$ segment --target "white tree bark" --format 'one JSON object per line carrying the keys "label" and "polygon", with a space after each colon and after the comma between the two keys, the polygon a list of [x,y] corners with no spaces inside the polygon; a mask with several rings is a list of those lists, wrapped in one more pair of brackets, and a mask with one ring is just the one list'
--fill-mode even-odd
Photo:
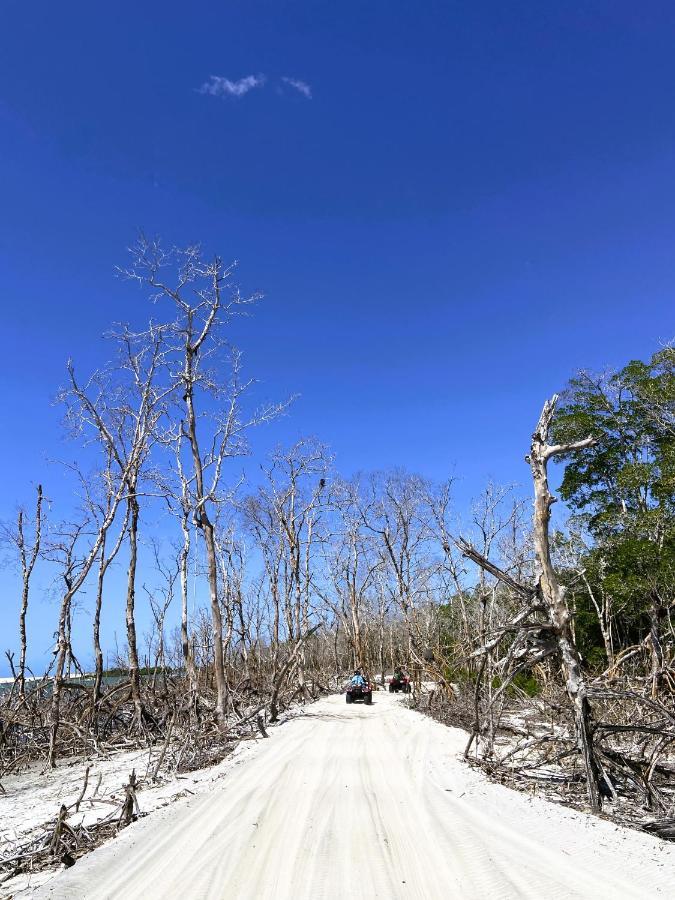
{"label": "white tree bark", "polygon": [[557,400],[555,396],[545,403],[532,439],[530,453],[527,459],[530,465],[534,482],[534,539],[536,553],[540,569],[539,586],[541,597],[549,612],[560,653],[567,693],[573,710],[577,744],[585,763],[589,804],[594,811],[600,808],[599,771],[593,750],[592,735],[592,717],[585,680],[583,676],[580,656],[573,635],[571,611],[565,595],[565,588],[560,583],[552,563],[549,538],[550,510],[555,499],[549,490],[547,466],[550,459],[591,446],[596,442],[591,438],[564,445],[549,445],[547,440]]}

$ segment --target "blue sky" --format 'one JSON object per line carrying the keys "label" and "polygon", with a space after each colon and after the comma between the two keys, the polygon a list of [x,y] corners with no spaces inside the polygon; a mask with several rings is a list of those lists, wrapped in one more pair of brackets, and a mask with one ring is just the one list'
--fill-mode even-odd
{"label": "blue sky", "polygon": [[[528,482],[523,456],[542,402],[579,367],[599,368],[649,354],[672,335],[675,268],[675,9],[671,3],[585,2],[574,3],[330,2],[120,2],[113,4],[4,1],[0,39],[0,260],[4,337],[1,359],[5,425],[0,464],[11,476],[2,493],[0,516],[7,519],[40,478],[56,502],[67,502],[67,481],[49,459],[75,455],[59,431],[60,412],[51,403],[70,355],[84,372],[105,360],[100,335],[112,321],[143,322],[150,310],[143,296],[113,275],[138,227],[176,243],[202,240],[205,250],[240,260],[240,283],[267,296],[254,317],[236,331],[249,368],[270,398],[301,393],[292,413],[258,440],[260,448],[313,432],[332,446],[342,472],[401,465],[438,479],[456,473],[460,508],[487,480]],[[3,603],[0,632],[15,621]]]}

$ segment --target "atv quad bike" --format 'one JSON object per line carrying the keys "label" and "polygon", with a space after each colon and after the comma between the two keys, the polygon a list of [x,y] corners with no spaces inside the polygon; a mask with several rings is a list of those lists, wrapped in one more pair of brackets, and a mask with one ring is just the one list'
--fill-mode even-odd
{"label": "atv quad bike", "polygon": [[411,686],[409,677],[404,675],[399,676],[395,675],[390,679],[389,686],[389,693],[397,693],[401,691],[406,694],[411,693]]}
{"label": "atv quad bike", "polygon": [[372,705],[372,687],[367,681],[363,686],[350,684],[346,690],[346,703],[350,704],[351,703],[363,701],[367,705]]}

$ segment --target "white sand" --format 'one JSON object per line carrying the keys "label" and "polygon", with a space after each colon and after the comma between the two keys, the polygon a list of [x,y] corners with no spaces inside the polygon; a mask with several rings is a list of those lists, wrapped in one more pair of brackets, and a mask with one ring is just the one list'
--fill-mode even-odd
{"label": "white sand", "polygon": [[[143,815],[150,814],[186,795],[196,795],[211,790],[213,784],[255,750],[255,741],[244,741],[219,764],[187,773],[170,774],[163,771],[158,782],[154,783],[148,773],[153,771],[162,747],[154,747],[151,751],[138,749],[116,752],[89,760],[81,758],[61,760],[55,770],[43,770],[39,764],[18,775],[6,776],[3,780],[4,793],[0,793],[0,857],[13,855],[19,845],[52,831],[61,804],[72,807],[82,792],[86,767],[90,769],[87,788],[78,813],[71,809],[68,824],[90,826],[119,812],[130,773],[135,770],[137,778],[139,807]],[[58,870],[47,870],[33,873],[24,873],[0,884],[0,900],[10,897],[30,898],[37,887],[53,879]],[[296,708],[285,716],[298,714]]]}
{"label": "white sand", "polygon": [[308,708],[305,714],[277,728],[201,796],[179,801],[126,829],[119,837],[59,875],[32,896],[78,900],[176,898],[326,900],[330,898],[415,898],[421,900],[440,898],[538,898],[671,898],[675,896],[675,846],[490,783],[458,759],[467,736],[407,709],[402,697],[377,693],[372,707],[345,704],[344,697],[331,697]]}

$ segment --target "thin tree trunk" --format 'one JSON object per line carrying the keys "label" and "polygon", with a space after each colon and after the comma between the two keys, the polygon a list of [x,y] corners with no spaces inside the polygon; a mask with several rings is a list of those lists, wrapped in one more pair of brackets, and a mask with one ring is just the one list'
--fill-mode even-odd
{"label": "thin tree trunk", "polygon": [[[102,696],[102,689],[104,665],[103,654],[100,639],[100,628],[105,577],[108,569],[120,550],[126,532],[129,511],[127,506],[126,514],[114,546],[110,554],[106,557],[107,530],[103,532],[101,539],[99,565],[97,577],[97,588],[93,624],[93,637],[95,664],[95,681],[92,695],[91,718],[91,726],[96,734],[98,729],[97,708]],[[112,502],[112,498],[108,499]]]}
{"label": "thin tree trunk", "polygon": [[[295,627],[295,632],[299,639],[305,626],[303,611],[303,596],[301,580],[301,561],[299,539],[293,531],[293,541],[290,547],[292,569],[295,586],[295,607],[294,611]],[[301,646],[297,655],[297,662],[298,684],[303,699],[312,699],[306,686],[305,663],[305,653]],[[290,517],[294,527],[293,512]]]}
{"label": "thin tree trunk", "polygon": [[271,587],[273,603],[273,611],[272,648],[272,663],[273,679],[275,678],[278,670],[279,644],[280,632],[280,607],[277,572],[275,572],[271,583]]}
{"label": "thin tree trunk", "polygon": [[100,639],[100,627],[104,581],[107,564],[105,553],[106,541],[104,536],[101,546],[101,554],[97,580],[97,591],[93,624],[93,637],[95,661],[95,678],[92,703],[92,727],[97,731],[96,716],[96,708],[102,694],[103,664],[103,654]]}
{"label": "thin tree trunk", "polygon": [[190,535],[189,526],[186,513],[181,518],[181,527],[183,535],[183,545],[180,551],[181,606],[181,643],[183,656],[188,677],[190,696],[190,709],[194,708],[196,702],[197,688],[197,675],[189,639],[188,620],[188,567],[190,548]]}
{"label": "thin tree trunk", "polygon": [[30,579],[39,553],[41,540],[42,503],[43,496],[42,486],[38,484],[35,519],[35,532],[34,541],[29,560],[26,555],[23,525],[23,511],[19,511],[18,524],[18,537],[22,569],[22,599],[19,620],[20,641],[21,645],[18,676],[19,688],[19,702],[21,706],[25,701],[25,674],[27,650],[27,639],[26,622],[29,599],[29,593]]}
{"label": "thin tree trunk", "polygon": [[[185,349],[183,380],[185,388],[184,400],[187,414],[187,437],[189,441],[193,463],[195,480],[195,521],[203,536],[205,542],[213,640],[214,672],[216,687],[216,715],[220,731],[226,731],[226,683],[224,667],[222,617],[218,595],[218,574],[214,528],[207,511],[207,497],[204,481],[204,471],[197,431],[194,403],[194,358],[199,349],[188,342]],[[202,334],[206,334],[206,327]]]}
{"label": "thin tree trunk", "polygon": [[132,700],[134,705],[136,724],[139,729],[142,725],[143,711],[141,695],[140,670],[138,657],[136,627],[135,622],[135,591],[138,545],[138,536],[139,506],[135,493],[136,483],[129,486],[131,495],[128,500],[129,518],[129,563],[127,577],[126,615],[126,628],[127,634],[129,666]]}
{"label": "thin tree trunk", "polygon": [[594,592],[583,569],[580,574],[592,603],[595,609],[602,637],[608,664],[608,668],[612,669],[614,665],[614,655],[612,641],[612,629],[611,616],[609,610],[609,602],[603,588],[602,591],[602,607],[598,602]]}
{"label": "thin tree trunk", "polygon": [[57,655],[53,686],[50,720],[50,739],[48,755],[48,764],[51,769],[56,766],[58,732],[60,724],[60,711],[64,669],[69,648],[67,632],[67,623],[73,594],[71,585],[67,582],[67,590],[62,599],[59,618],[57,637]]}
{"label": "thin tree trunk", "polygon": [[227,688],[224,667],[222,614],[218,596],[218,582],[217,561],[214,530],[213,526],[202,506],[199,518],[199,525],[204,536],[206,550],[209,591],[212,625],[214,664],[214,671],[217,697],[216,702],[216,712],[220,730],[226,730],[226,716]]}
{"label": "thin tree trunk", "polygon": [[650,626],[649,641],[651,649],[651,695],[652,699],[656,699],[658,695],[660,686],[663,676],[663,652],[660,637],[660,621],[662,614],[662,607],[656,592],[652,591],[650,598]]}
{"label": "thin tree trunk", "polygon": [[385,667],[384,663],[385,655],[384,617],[381,617],[379,622],[378,635],[378,667],[380,671],[380,682],[383,688],[385,685],[385,673],[384,671]]}

